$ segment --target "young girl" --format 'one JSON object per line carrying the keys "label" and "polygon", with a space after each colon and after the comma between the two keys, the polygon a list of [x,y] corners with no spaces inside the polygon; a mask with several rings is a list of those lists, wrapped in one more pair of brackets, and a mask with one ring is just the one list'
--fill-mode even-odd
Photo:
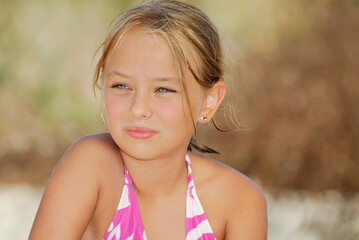
{"label": "young girl", "polygon": [[166,0],[149,2],[131,9],[123,14],[114,25],[103,44],[103,51],[96,69],[94,82],[102,91],[109,133],[87,136],[76,141],[65,154],[49,179],[29,239],[124,239],[175,240],[192,239],[261,240],[266,239],[267,229],[266,204],[262,193],[254,183],[242,174],[210,158],[190,152],[193,147],[202,152],[216,152],[198,143],[195,139],[197,123],[205,124],[210,121],[225,96],[226,86],[222,80],[223,72],[221,46],[216,28],[204,13],[192,5],[177,1]]}

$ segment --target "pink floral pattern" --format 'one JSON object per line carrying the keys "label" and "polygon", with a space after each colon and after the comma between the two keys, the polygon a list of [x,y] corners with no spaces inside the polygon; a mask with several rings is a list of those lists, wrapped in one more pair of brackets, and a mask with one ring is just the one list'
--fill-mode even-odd
{"label": "pink floral pattern", "polygon": [[[147,240],[135,192],[130,175],[125,166],[125,181],[121,197],[115,215],[103,240]],[[186,240],[214,240],[216,239],[196,192],[193,179],[190,159],[187,153],[185,158],[188,170],[188,182],[186,202]]]}

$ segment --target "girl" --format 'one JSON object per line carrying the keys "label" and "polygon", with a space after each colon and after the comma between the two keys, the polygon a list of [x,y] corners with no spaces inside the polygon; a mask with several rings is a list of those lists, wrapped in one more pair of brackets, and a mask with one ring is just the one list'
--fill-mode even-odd
{"label": "girl", "polygon": [[267,227],[266,206],[263,194],[253,182],[238,172],[210,158],[190,152],[193,147],[202,152],[216,152],[198,143],[195,139],[197,123],[204,124],[210,121],[225,96],[226,86],[222,80],[223,72],[221,46],[216,28],[204,13],[190,4],[171,0],[147,2],[124,13],[113,26],[102,46],[103,50],[95,71],[94,84],[102,90],[107,124],[109,133],[87,136],[76,141],[65,154],[49,179],[30,234],[30,239],[123,239],[176,240],[191,239],[261,240],[266,239]]}

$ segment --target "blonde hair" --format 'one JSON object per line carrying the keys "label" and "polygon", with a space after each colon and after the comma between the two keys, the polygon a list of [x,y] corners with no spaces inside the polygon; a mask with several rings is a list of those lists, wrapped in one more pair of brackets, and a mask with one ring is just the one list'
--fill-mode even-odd
{"label": "blonde hair", "polygon": [[[172,50],[179,75],[187,102],[190,105],[186,87],[183,80],[183,73],[181,65],[181,60],[184,62],[197,82],[205,89],[209,89],[218,81],[222,79],[224,70],[222,51],[218,30],[209,18],[198,8],[190,4],[173,0],[157,0],[144,3],[129,10],[120,15],[109,32],[105,40],[98,50],[102,48],[102,53],[95,69],[93,84],[94,94],[96,88],[102,90],[103,79],[102,74],[106,66],[107,58],[116,45],[123,37],[127,32],[136,27],[139,27],[161,35],[167,42]],[[195,122],[191,111],[191,116],[194,128],[194,133],[189,144],[188,149],[192,151],[192,147],[202,152],[214,153],[218,152],[198,142],[195,137],[196,133]],[[194,51],[199,61],[195,66],[191,65],[185,53],[184,44]],[[223,131],[217,125],[212,117],[212,122],[218,131]]]}

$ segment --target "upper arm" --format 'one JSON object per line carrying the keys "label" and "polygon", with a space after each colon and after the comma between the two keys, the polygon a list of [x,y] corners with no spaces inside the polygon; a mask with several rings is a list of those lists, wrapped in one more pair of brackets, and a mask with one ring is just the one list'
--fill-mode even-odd
{"label": "upper arm", "polygon": [[74,143],[64,155],[52,174],[45,189],[32,229],[30,235],[29,239],[80,239],[88,224],[95,208],[99,192],[99,180],[96,171],[96,157],[94,154],[94,144],[98,144],[98,139],[94,139],[90,137],[85,137]]}
{"label": "upper arm", "polygon": [[267,209],[265,197],[257,185],[246,177],[237,175],[231,183],[232,189],[228,203],[228,210],[225,234],[225,239],[228,240],[244,239],[249,240],[263,240],[267,239]]}

